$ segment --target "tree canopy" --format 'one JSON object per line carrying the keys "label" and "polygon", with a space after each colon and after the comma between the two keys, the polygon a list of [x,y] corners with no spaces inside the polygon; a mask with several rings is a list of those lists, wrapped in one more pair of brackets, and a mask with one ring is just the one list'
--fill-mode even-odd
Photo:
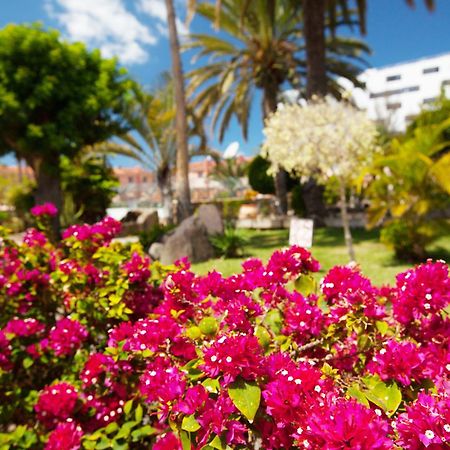
{"label": "tree canopy", "polygon": [[[123,129],[126,124],[121,113],[123,105],[132,91],[133,82],[127,77],[125,70],[120,68],[115,59],[103,59],[99,50],[90,51],[81,43],[68,43],[62,40],[57,31],[44,29],[40,24],[24,25],[11,24],[0,30],[0,155],[12,152],[19,158],[24,159],[34,172],[37,185],[35,199],[36,203],[52,202],[61,210],[62,204],[60,156],[74,158],[83,147],[106,139]],[[55,216],[53,229],[57,234],[59,223]]]}
{"label": "tree canopy", "polygon": [[90,51],[81,43],[65,43],[56,30],[44,30],[40,25],[9,25],[0,31],[0,151],[4,153],[12,151],[29,162],[37,157],[54,160],[58,155],[73,156],[85,145],[92,144],[108,137],[123,126],[120,115],[121,105],[131,85],[124,69],[119,68],[115,60],[103,59],[98,50]]}

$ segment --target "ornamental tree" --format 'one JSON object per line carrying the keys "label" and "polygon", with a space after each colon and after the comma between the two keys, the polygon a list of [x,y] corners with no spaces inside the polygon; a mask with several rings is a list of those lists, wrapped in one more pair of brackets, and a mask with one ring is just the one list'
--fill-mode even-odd
{"label": "ornamental tree", "polygon": [[[74,157],[85,146],[107,139],[123,128],[121,116],[123,101],[131,87],[131,81],[125,75],[125,71],[117,66],[116,61],[103,59],[98,50],[90,51],[81,43],[70,44],[61,40],[58,32],[54,30],[45,31],[40,25],[9,25],[0,31],[0,154],[13,152],[33,169],[37,184],[36,203],[52,202],[61,210],[62,197],[61,193],[60,156]],[[57,215],[53,228],[58,226]]]}
{"label": "ornamental tree", "polygon": [[339,183],[340,199],[342,219],[346,243],[351,261],[355,259],[347,209],[347,203],[345,187],[358,173],[362,166],[369,162],[377,148],[375,142],[377,135],[375,124],[367,118],[365,113],[357,110],[346,102],[339,102],[329,99],[319,99],[315,98],[306,106],[301,106],[297,104],[284,106],[268,118],[264,131],[266,138],[262,151],[263,155],[272,163],[270,171],[274,173],[281,167],[291,173],[301,177],[313,177],[319,182],[324,182],[332,176],[336,177]]}

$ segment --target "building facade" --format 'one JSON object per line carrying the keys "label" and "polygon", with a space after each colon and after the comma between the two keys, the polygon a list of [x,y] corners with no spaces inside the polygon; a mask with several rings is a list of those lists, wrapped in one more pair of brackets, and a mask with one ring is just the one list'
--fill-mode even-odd
{"label": "building facade", "polygon": [[403,132],[409,124],[421,110],[435,101],[440,95],[442,91],[450,97],[450,52],[436,56],[419,59],[378,68],[371,68],[363,72],[359,77],[360,81],[364,83],[365,89],[352,89],[343,80],[343,86],[351,90],[353,99],[358,107],[366,111],[370,118],[385,126],[391,132]]}

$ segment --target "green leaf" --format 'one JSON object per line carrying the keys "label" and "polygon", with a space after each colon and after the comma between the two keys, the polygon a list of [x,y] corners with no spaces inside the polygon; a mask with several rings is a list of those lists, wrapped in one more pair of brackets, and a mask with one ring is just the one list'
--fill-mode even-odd
{"label": "green leaf", "polygon": [[26,357],[25,359],[24,357],[23,364],[22,362],[24,368],[27,369],[31,367],[34,363],[34,360],[31,358]]}
{"label": "green leaf", "polygon": [[200,425],[195,418],[194,415],[188,415],[190,416],[186,416],[183,418],[181,428],[186,431],[190,432],[194,432],[200,429],[201,427]]}
{"label": "green leaf", "polygon": [[130,400],[126,402],[124,406],[124,412],[125,414],[129,414],[132,408],[133,404],[133,400]]}
{"label": "green leaf", "polygon": [[135,412],[135,419],[138,423],[142,421],[143,413],[143,409],[141,405],[139,404],[136,409]]}
{"label": "green leaf", "polygon": [[208,392],[213,393],[218,393],[220,390],[220,384],[218,380],[219,379],[208,379],[210,378],[203,380],[202,384]]}
{"label": "green leaf", "polygon": [[251,422],[252,422],[259,407],[261,396],[261,389],[253,382],[247,382],[242,380],[238,380],[230,385],[228,389],[228,393],[236,408]]}
{"label": "green leaf", "polygon": [[398,408],[402,400],[402,396],[400,390],[395,382],[388,384],[380,382],[371,388],[365,394],[368,399],[369,400],[381,408],[389,415],[393,415]]}
{"label": "green leaf", "polygon": [[283,325],[283,321],[281,313],[278,309],[273,309],[269,310],[264,321],[265,324],[277,335],[280,333]]}
{"label": "green leaf", "polygon": [[120,439],[125,438],[126,440],[129,436],[133,427],[137,425],[138,424],[134,421],[130,421],[123,424],[118,433],[115,437],[115,439]]}
{"label": "green leaf", "polygon": [[255,330],[255,336],[256,336],[258,340],[260,345],[266,350],[269,346],[271,342],[271,336],[270,334],[265,327],[258,325]]}
{"label": "green leaf", "polygon": [[209,446],[215,449],[222,450],[226,450],[226,444],[224,438],[220,438],[220,437],[216,435],[212,441],[208,444]]}
{"label": "green leaf", "polygon": [[143,437],[149,436],[154,434],[157,433],[157,430],[149,425],[146,425],[142,427],[135,430],[131,433],[133,443],[139,440]]}
{"label": "green leaf", "polygon": [[181,431],[180,434],[180,438],[182,445],[183,450],[191,450],[191,442],[189,436],[189,434],[185,431]]}
{"label": "green leaf", "polygon": [[300,277],[295,280],[294,285],[296,290],[302,294],[302,295],[307,296],[311,294],[316,293],[317,289],[317,284],[315,280],[312,276],[308,275],[301,275]]}
{"label": "green leaf", "polygon": [[105,429],[105,433],[108,434],[112,433],[117,430],[119,429],[118,424],[115,422],[111,422]]}
{"label": "green leaf", "polygon": [[353,385],[349,387],[347,391],[347,395],[348,395],[367,407],[369,407],[369,403],[364,393],[360,389],[358,385],[354,384]]}
{"label": "green leaf", "polygon": [[389,329],[389,326],[387,322],[383,321],[376,321],[376,327],[377,329],[383,337],[386,334]]}

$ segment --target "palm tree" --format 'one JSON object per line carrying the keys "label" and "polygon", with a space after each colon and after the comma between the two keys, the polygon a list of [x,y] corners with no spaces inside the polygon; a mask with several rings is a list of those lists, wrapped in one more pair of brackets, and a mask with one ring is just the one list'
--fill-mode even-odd
{"label": "palm tree", "polygon": [[[262,90],[262,112],[264,118],[276,110],[280,91],[283,85],[288,84],[302,90],[302,81],[306,75],[305,49],[302,30],[297,16],[292,13],[292,0],[254,0],[250,2],[243,2],[239,0],[223,0],[219,11],[211,3],[200,3],[196,5],[196,11],[211,23],[219,19],[222,35],[216,36],[201,34],[193,34],[186,48],[198,50],[197,57],[208,57],[208,63],[188,73],[190,80],[188,92],[192,97],[191,103],[202,117],[212,112],[212,127],[219,126],[219,138],[221,141],[232,118],[236,118],[242,129],[244,137],[247,138],[250,107],[256,89]],[[334,80],[338,75],[348,78],[358,85],[356,77],[360,70],[354,62],[368,49],[362,42],[352,39],[333,36],[328,41],[326,74],[334,93],[339,96],[339,88]],[[280,172],[276,180],[277,194],[282,212],[286,212],[287,206],[285,191],[284,173]]]}
{"label": "palm tree", "polygon": [[[347,0],[301,0],[301,4],[304,27],[304,35],[306,48],[307,64],[307,97],[309,98],[315,95],[323,96],[328,93],[326,75],[326,58],[325,56],[327,24],[333,35],[339,19],[347,23],[357,23],[362,34],[366,34],[366,24],[367,0],[354,0],[354,3]],[[435,0],[424,0],[427,9],[431,11],[435,9]],[[405,0],[410,7],[415,7],[415,0]],[[358,20],[354,20],[355,12]],[[351,9],[349,6],[355,6]]]}
{"label": "palm tree", "polygon": [[[132,128],[131,132],[116,136],[115,140],[101,143],[89,148],[90,154],[117,154],[134,158],[149,170],[155,173],[157,186],[161,196],[164,213],[169,222],[173,221],[172,207],[173,199],[172,176],[176,164],[177,154],[177,145],[175,124],[176,120],[176,105],[174,93],[174,84],[170,76],[164,74],[162,78],[162,85],[151,93],[136,91],[134,102],[125,115]],[[198,137],[199,143],[195,148],[191,148],[189,156],[209,154],[206,145],[206,138],[203,131],[202,124],[188,106],[188,137]]]}
{"label": "palm tree", "polygon": [[188,171],[189,173],[188,138],[186,103],[184,81],[180,51],[173,0],[166,0],[167,17],[172,61],[172,69],[174,82],[176,106],[176,134],[177,152],[176,175],[177,217],[179,221],[188,217],[191,213],[191,204]]}

